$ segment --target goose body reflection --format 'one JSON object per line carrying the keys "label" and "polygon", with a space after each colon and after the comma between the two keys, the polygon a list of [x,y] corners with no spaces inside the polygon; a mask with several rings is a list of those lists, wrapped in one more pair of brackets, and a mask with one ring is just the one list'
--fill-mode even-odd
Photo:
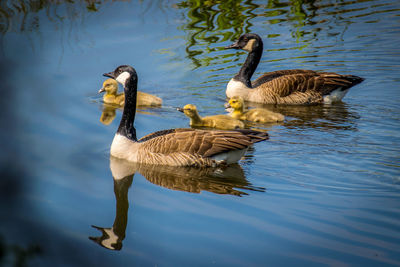
{"label": "goose body reflection", "polygon": [[216,115],[204,117],[201,117],[198,112],[196,106],[191,104],[187,104],[182,108],[178,108],[178,111],[183,112],[186,116],[190,118],[190,126],[199,127],[205,127],[221,129],[229,130],[238,129],[242,129],[245,127],[244,123],[237,119],[226,115]]}
{"label": "goose body reflection", "polygon": [[205,168],[165,166],[135,163],[110,156],[110,167],[114,180],[120,180],[131,176],[136,173],[140,173],[144,177],[150,182],[168,189],[195,193],[199,193],[202,191],[206,191],[218,194],[227,194],[239,196],[247,195],[247,193],[236,188],[253,191],[265,191],[265,188],[252,186],[246,179],[244,172],[239,164],[232,164],[228,166],[222,166],[214,168]]}
{"label": "goose body reflection", "polygon": [[100,231],[102,235],[97,237],[91,236],[88,238],[103,247],[112,250],[120,250],[122,247],[128,221],[128,211],[129,207],[128,196],[128,192],[133,180],[135,173],[139,173],[151,183],[168,189],[188,192],[193,193],[199,193],[206,191],[218,194],[225,194],[237,196],[241,196],[248,195],[250,191],[265,192],[265,188],[252,186],[246,179],[243,169],[237,164],[214,168],[175,167],[135,163],[120,159],[110,156],[110,168],[114,181],[114,191],[116,202],[116,212],[113,225],[112,227],[101,227],[93,225],[91,226]]}
{"label": "goose body reflection", "polygon": [[120,124],[111,146],[110,153],[112,156],[134,162],[175,166],[206,166],[210,167],[220,165],[231,164],[237,162],[244,154],[248,147],[257,142],[263,141],[268,139],[268,134],[264,132],[260,132],[252,130],[243,130],[227,131],[190,129],[171,129],[155,132],[147,135],[137,141],[136,135],[136,131],[133,125],[136,111],[137,85],[137,75],[135,69],[127,65],[121,65],[112,72],[103,75],[114,78],[124,86],[125,94],[125,104]]}
{"label": "goose body reflection", "polygon": [[[125,97],[124,93],[118,93],[118,84],[116,80],[112,79],[108,79],[103,82],[103,87],[97,92],[99,93],[106,92],[103,96],[103,101],[107,104],[111,104],[119,106],[124,106],[125,101]],[[144,92],[138,91],[137,94],[137,106],[162,106],[162,99],[158,97]]]}
{"label": "goose body reflection", "polygon": [[229,82],[226,89],[226,93],[227,97],[241,96],[246,101],[268,104],[306,104],[329,103],[339,102],[346,94],[351,87],[362,82],[365,79],[352,75],[344,75],[333,73],[297,69],[289,70],[280,70],[266,73],[251,83],[251,78],[259,63],[263,52],[263,43],[261,38],[256,34],[246,33],[239,38],[236,42],[225,48],[230,49],[241,49],[249,52],[246,60],[239,72]]}

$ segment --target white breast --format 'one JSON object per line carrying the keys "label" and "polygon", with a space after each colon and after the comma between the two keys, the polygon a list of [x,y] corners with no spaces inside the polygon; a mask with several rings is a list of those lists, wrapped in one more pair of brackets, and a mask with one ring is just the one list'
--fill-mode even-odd
{"label": "white breast", "polygon": [[229,82],[227,86],[226,93],[227,97],[231,98],[235,96],[240,96],[244,99],[247,99],[249,89],[250,91],[251,89],[249,88],[243,83],[232,78]]}
{"label": "white breast", "polygon": [[117,133],[114,137],[113,141],[111,145],[110,154],[115,157],[125,159],[129,161],[136,162],[138,161],[137,144],[128,138]]}

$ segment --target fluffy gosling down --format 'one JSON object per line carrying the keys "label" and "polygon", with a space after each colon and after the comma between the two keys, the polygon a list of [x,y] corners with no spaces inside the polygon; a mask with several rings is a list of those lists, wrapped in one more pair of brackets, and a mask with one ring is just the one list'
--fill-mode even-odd
{"label": "fluffy gosling down", "polygon": [[230,99],[228,106],[233,109],[231,116],[236,119],[250,121],[259,123],[280,122],[284,121],[285,117],[282,114],[273,112],[267,109],[259,108],[252,109],[245,111],[245,107],[243,98],[239,96],[235,96]]}
{"label": "fluffy gosling down", "polygon": [[243,129],[245,126],[243,122],[227,115],[216,115],[204,117],[202,118],[199,114],[196,106],[191,104],[187,104],[182,108],[177,108],[178,111],[183,112],[186,116],[190,118],[190,126],[199,127],[205,127],[221,129],[228,130],[239,129]]}
{"label": "fluffy gosling down", "polygon": [[256,69],[260,61],[263,51],[263,43],[261,38],[256,34],[247,33],[239,37],[236,42],[224,48],[231,49],[241,49],[249,52],[246,60],[239,71],[229,82],[226,89],[226,93],[227,97],[240,96],[246,101],[268,104],[307,104],[330,103],[341,101],[351,87],[360,83],[365,79],[352,75],[343,75],[335,73],[323,72],[318,72],[310,70],[295,69],[289,70],[280,70],[266,73],[254,81],[251,81],[252,76]]}
{"label": "fluffy gosling down", "polygon": [[[108,104],[114,104],[120,106],[124,106],[125,100],[125,94],[123,93],[118,94],[118,84],[116,80],[112,79],[108,79],[103,82],[103,87],[97,92],[99,93],[106,92],[103,97],[103,101]],[[162,99],[156,96],[146,93],[138,91],[137,94],[137,106],[162,106]]]}
{"label": "fluffy gosling down", "polygon": [[119,126],[111,145],[110,152],[112,156],[134,162],[150,164],[177,166],[195,166],[212,167],[234,163],[238,161],[244,154],[248,147],[257,142],[263,141],[268,139],[268,134],[264,132],[260,132],[252,130],[236,130],[232,131],[212,130],[204,130],[188,128],[162,130],[147,135],[138,140],[136,136],[136,130],[134,126],[134,122],[136,111],[137,85],[138,77],[134,68],[127,65],[118,66],[113,72],[103,74],[106,76],[115,79],[123,85],[125,93],[125,101],[124,108]]}

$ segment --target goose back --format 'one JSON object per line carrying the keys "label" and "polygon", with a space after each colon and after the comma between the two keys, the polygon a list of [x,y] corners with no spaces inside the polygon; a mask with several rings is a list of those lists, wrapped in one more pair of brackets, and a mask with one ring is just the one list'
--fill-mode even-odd
{"label": "goose back", "polygon": [[[215,166],[221,164],[229,164],[237,161],[239,156],[241,157],[249,146],[254,143],[268,139],[267,133],[250,130],[222,131],[216,130],[210,131],[186,128],[188,129],[177,128],[152,133],[140,139],[135,143],[122,136],[115,136],[119,139],[116,144],[111,150],[112,155],[119,158],[124,158],[131,161],[148,164],[158,164],[174,166]],[[229,156],[235,157],[230,160]],[[225,159],[221,155],[227,156]]]}

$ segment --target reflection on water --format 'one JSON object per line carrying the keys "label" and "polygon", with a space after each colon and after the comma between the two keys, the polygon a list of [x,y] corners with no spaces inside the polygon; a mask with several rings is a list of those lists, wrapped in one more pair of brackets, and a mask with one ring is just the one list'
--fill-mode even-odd
{"label": "reflection on water", "polygon": [[252,107],[265,108],[282,114],[290,118],[285,121],[284,125],[289,128],[322,128],[328,130],[328,129],[355,130],[357,129],[357,121],[360,117],[357,112],[352,110],[350,111],[347,104],[340,102],[333,105],[312,105],[308,106],[284,105],[268,105],[248,102],[248,106]]}
{"label": "reflection on water", "polygon": [[[123,108],[116,105],[104,103],[102,105],[101,113],[99,121],[103,124],[105,125],[109,125],[112,123],[116,116],[117,110],[121,110],[121,113]],[[159,116],[158,111],[161,107],[151,106],[138,106],[136,112],[140,114],[144,114],[148,115]]]}
{"label": "reflection on water", "polygon": [[[203,190],[217,194],[227,194],[239,196],[248,195],[248,191],[257,191],[263,192],[266,188],[252,186],[246,179],[243,171],[240,165],[234,164],[225,167],[213,168],[202,168],[180,167],[149,165],[130,162],[112,157],[110,157],[110,168],[114,179],[120,179],[132,175],[137,171],[150,182],[157,185],[170,189],[195,193],[199,193]],[[239,188],[247,191],[246,192],[237,189]]]}
{"label": "reflection on water", "polygon": [[50,21],[60,26],[62,25],[65,19],[70,19],[70,20],[83,18],[90,14],[86,11],[95,12],[99,10],[99,6],[109,1],[91,0],[72,1],[36,0],[20,0],[16,1],[4,0],[0,2],[0,33],[3,34],[10,31],[15,32],[27,33],[28,32],[38,32],[40,27],[41,18],[40,17],[39,12],[44,11]]}
{"label": "reflection on water", "polygon": [[100,119],[100,122],[105,125],[109,125],[113,121],[116,116],[116,109],[120,108],[117,106],[105,103],[103,103],[103,107],[102,112]]}
{"label": "reflection on water", "polygon": [[101,227],[92,225],[92,227],[102,232],[102,236],[98,237],[88,237],[92,240],[103,247],[112,250],[120,250],[122,247],[122,241],[124,240],[128,219],[128,208],[129,210],[128,192],[133,180],[134,173],[121,178],[114,178],[114,191],[116,202],[116,212],[114,222],[112,227],[108,228]]}
{"label": "reflection on water", "polygon": [[[188,33],[186,48],[187,57],[191,59],[195,67],[214,65],[221,61],[226,61],[226,56],[209,54],[222,49],[222,43],[235,40],[244,33],[249,33],[255,24],[263,24],[267,25],[282,24],[290,24],[291,37],[297,42],[302,44],[294,48],[301,50],[306,47],[318,38],[318,35],[324,27],[324,32],[328,31],[325,26],[318,27],[306,27],[318,24],[325,24],[330,23],[325,19],[314,20],[314,17],[318,15],[317,11],[322,8],[336,7],[336,4],[316,4],[316,0],[300,0],[285,2],[270,0],[265,3],[251,0],[243,1],[238,0],[222,1],[210,1],[191,0],[178,3],[177,7],[185,11],[184,14],[188,21],[182,28]],[[343,34],[344,28],[340,26],[341,32],[329,25],[328,30],[332,36]],[[272,39],[280,37],[281,33],[268,31],[265,36]],[[335,13],[339,14],[346,11],[338,7]],[[338,26],[335,18],[332,23]],[[267,49],[267,51],[274,51],[277,49]],[[349,3],[342,3],[342,7]],[[288,48],[280,48],[277,50],[283,50]],[[218,48],[213,45],[218,43]]]}
{"label": "reflection on water", "polygon": [[[59,1],[0,0],[0,74],[3,87],[2,115],[1,194],[0,264],[19,261],[34,266],[123,265],[129,262],[136,266],[158,265],[187,266],[197,261],[199,265],[262,266],[268,261],[271,265],[399,265],[399,132],[399,48],[396,44],[400,19],[400,3],[394,0],[250,1]],[[166,105],[150,111],[157,116],[136,116],[140,134],[187,125],[170,107],[193,102],[207,115],[223,112],[225,85],[244,61],[244,52],[230,52],[221,49],[244,32],[258,32],[265,41],[264,55],[256,76],[269,70],[300,68],[356,74],[367,78],[362,87],[352,89],[342,103],[329,106],[266,106],[272,110],[284,114],[288,119],[281,125],[256,125],[270,132],[270,141],[251,149],[240,164],[227,169],[204,173],[198,169],[186,170],[131,166],[111,183],[106,154],[116,129],[104,126],[98,121],[115,124],[120,111],[105,108],[96,94],[93,102],[86,99],[95,94],[102,71],[116,65],[128,63],[137,64],[143,88],[150,88],[165,99]],[[91,223],[100,231],[92,240],[109,249],[125,249],[116,256],[88,240]],[[161,54],[156,51],[173,51],[176,55]],[[99,226],[100,217],[110,224]],[[42,249],[43,253],[35,253],[34,247]],[[133,172],[138,172],[133,185]],[[134,189],[144,194],[131,194]],[[129,226],[134,223],[134,231],[129,231]],[[98,204],[104,209],[93,209]],[[62,59],[54,60],[61,53]]]}
{"label": "reflection on water", "polygon": [[[246,179],[243,170],[240,165],[236,164],[218,168],[206,168],[178,167],[149,165],[130,162],[110,156],[110,167],[114,182],[114,191],[116,202],[116,212],[114,222],[112,227],[101,227],[93,225],[94,228],[100,230],[102,235],[98,237],[88,237],[101,246],[111,250],[121,250],[124,238],[128,220],[128,211],[129,207],[128,192],[133,180],[134,175],[137,171],[150,182],[169,189],[194,193],[201,193],[201,191],[206,191],[218,194],[225,194],[239,196],[248,195],[250,191],[264,192],[266,188],[252,186]],[[237,189],[238,188],[248,191],[246,192]]]}
{"label": "reflection on water", "polygon": [[234,0],[226,1],[211,1],[191,0],[178,3],[177,7],[184,10],[189,20],[187,24],[182,28],[188,32],[186,48],[187,55],[192,61],[195,67],[206,66],[214,59],[206,56],[203,53],[217,51],[209,46],[215,43],[234,39],[243,33],[248,31],[252,24],[248,21],[256,16],[252,11],[260,6],[249,1]]}

